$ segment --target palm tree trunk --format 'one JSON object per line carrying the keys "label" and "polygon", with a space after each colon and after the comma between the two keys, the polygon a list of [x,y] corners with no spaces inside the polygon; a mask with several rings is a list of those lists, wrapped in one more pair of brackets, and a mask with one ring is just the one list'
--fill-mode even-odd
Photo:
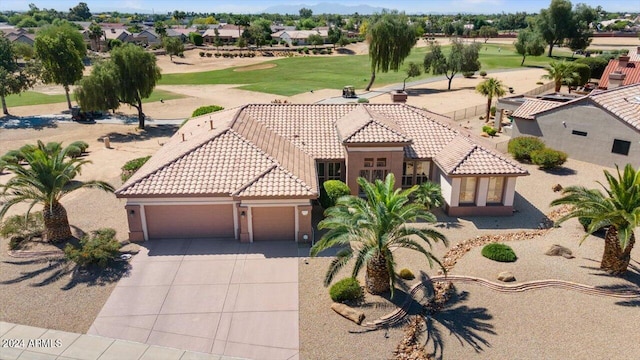
{"label": "palm tree trunk", "polygon": [[600,268],[614,275],[623,275],[627,270],[630,260],[630,254],[635,242],[635,237],[633,233],[631,236],[629,242],[626,248],[622,249],[619,242],[617,228],[610,226],[605,235],[605,246]]}
{"label": "palm tree trunk", "polygon": [[555,83],[555,93],[560,92],[562,83],[557,81]]}
{"label": "palm tree trunk", "polygon": [[372,294],[380,294],[390,290],[390,281],[386,258],[382,254],[378,254],[368,262],[366,272],[365,282],[367,291]]}
{"label": "palm tree trunk", "polygon": [[485,123],[488,123],[490,120],[491,105],[492,101],[492,97],[488,97],[488,99],[486,113]]}
{"label": "palm tree trunk", "polygon": [[45,228],[45,239],[53,244],[71,238],[72,236],[69,224],[66,210],[58,201],[53,204],[45,204],[43,211],[43,216]]}

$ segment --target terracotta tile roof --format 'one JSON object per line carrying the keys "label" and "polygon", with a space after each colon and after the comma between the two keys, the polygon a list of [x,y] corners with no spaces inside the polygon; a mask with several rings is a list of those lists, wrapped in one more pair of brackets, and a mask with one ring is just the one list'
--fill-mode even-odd
{"label": "terracotta tile roof", "polygon": [[636,84],[620,87],[604,91],[589,95],[589,99],[627,123],[639,131],[640,131],[640,83]]}
{"label": "terracotta tile roof", "polygon": [[525,175],[529,173],[511,160],[480,146],[476,144],[467,137],[459,135],[446,145],[439,154],[435,157],[435,161],[439,164],[443,171],[449,175]]}
{"label": "terracotta tile roof", "polygon": [[623,81],[623,85],[628,85],[633,84],[640,83],[640,61],[628,61],[627,66],[625,67],[619,67],[619,60],[613,59],[610,60],[601,77],[598,87],[602,89],[607,89],[609,85],[609,75],[616,71],[624,73],[626,75]]}
{"label": "terracotta tile roof", "polygon": [[344,143],[410,143],[411,139],[407,136],[403,132],[399,125],[387,117],[363,105],[358,105],[350,112],[336,121],[336,128],[339,136]]}
{"label": "terracotta tile roof", "polygon": [[534,99],[527,99],[524,103],[515,110],[512,114],[513,117],[516,117],[529,120],[534,120],[537,114],[560,106],[565,103],[560,102],[544,100]]}
{"label": "terracotta tile roof", "polygon": [[354,142],[369,141],[401,142],[404,146],[406,158],[435,159],[451,174],[507,174],[526,175],[526,171],[492,151],[471,142],[452,126],[449,119],[443,116],[402,104],[353,104],[331,105],[257,104],[223,111],[190,120],[128,181],[116,193],[120,197],[221,195],[244,197],[260,197],[287,196],[316,197],[318,192],[315,159],[345,159],[345,152],[342,141],[346,133]]}

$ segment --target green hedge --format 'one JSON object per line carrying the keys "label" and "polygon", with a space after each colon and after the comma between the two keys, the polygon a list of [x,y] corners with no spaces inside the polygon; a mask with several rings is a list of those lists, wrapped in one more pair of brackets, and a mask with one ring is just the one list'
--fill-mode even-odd
{"label": "green hedge", "polygon": [[412,271],[406,268],[402,268],[398,274],[399,277],[405,280],[411,280],[415,279],[415,276]]}
{"label": "green hedge", "polygon": [[363,298],[363,291],[357,279],[351,277],[345,278],[337,282],[331,287],[329,292],[332,300],[336,302],[340,302],[357,300]]}
{"label": "green hedge", "polygon": [[122,168],[121,178],[124,183],[141,167],[148,161],[151,156],[144,157],[133,159],[127,162]]}
{"label": "green hedge", "polygon": [[492,243],[483,247],[481,252],[482,256],[495,261],[504,262],[513,262],[517,260],[517,257],[514,252],[512,248],[504,244],[498,243]]}
{"label": "green hedge", "polygon": [[531,154],[533,151],[545,149],[544,143],[539,139],[535,137],[517,137],[510,140],[508,144],[508,152],[513,155],[516,160],[521,161],[531,161]]}
{"label": "green hedge", "polygon": [[543,148],[545,149],[537,150],[531,152],[531,159],[533,163],[537,165],[542,169],[550,169],[558,167],[565,163],[567,159],[567,154],[561,151],[556,150],[549,148]]}
{"label": "green hedge", "polygon": [[338,198],[351,194],[350,188],[343,182],[339,180],[329,180],[324,182],[321,192],[319,200],[323,208],[327,209],[335,205]]}
{"label": "green hedge", "polygon": [[219,111],[224,109],[224,107],[216,105],[212,105],[208,106],[204,106],[200,107],[193,111],[192,116],[192,117],[196,117],[215,112]]}
{"label": "green hedge", "polygon": [[576,64],[584,64],[590,67],[591,73],[591,77],[594,78],[600,79],[605,69],[608,64],[608,59],[604,57],[600,56],[594,57],[587,57],[578,59],[573,62]]}

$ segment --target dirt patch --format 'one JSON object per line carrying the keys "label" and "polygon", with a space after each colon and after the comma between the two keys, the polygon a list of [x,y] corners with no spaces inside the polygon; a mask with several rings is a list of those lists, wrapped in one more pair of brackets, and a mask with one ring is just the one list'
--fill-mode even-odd
{"label": "dirt patch", "polygon": [[233,71],[238,72],[242,72],[267,69],[274,68],[278,65],[272,63],[261,63],[263,64],[259,64],[251,65],[234,69]]}

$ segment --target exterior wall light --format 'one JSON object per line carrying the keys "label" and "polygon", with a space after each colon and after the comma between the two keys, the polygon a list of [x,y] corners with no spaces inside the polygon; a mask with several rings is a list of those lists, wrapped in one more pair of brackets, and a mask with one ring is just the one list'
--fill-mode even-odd
{"label": "exterior wall light", "polygon": [[302,210],[301,213],[303,216],[307,216],[309,212],[307,211],[309,210]]}
{"label": "exterior wall light", "polygon": [[244,217],[246,216],[246,212],[245,211],[241,211],[241,216]]}

